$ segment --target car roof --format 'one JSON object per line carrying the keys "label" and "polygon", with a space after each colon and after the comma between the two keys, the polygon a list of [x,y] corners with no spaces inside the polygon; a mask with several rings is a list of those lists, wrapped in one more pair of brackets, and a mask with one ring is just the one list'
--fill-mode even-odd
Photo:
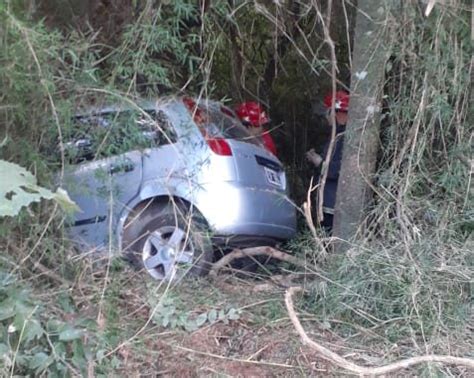
{"label": "car roof", "polygon": [[157,99],[143,99],[123,101],[122,103],[113,103],[108,105],[97,107],[92,106],[84,109],[78,112],[73,116],[76,118],[87,117],[119,112],[137,110],[141,109],[144,110],[154,110],[168,102],[172,102],[177,100],[177,97],[165,97]]}
{"label": "car roof", "polygon": [[[119,112],[137,110],[141,109],[147,111],[156,109],[170,102],[176,102],[185,96],[168,96],[154,99],[125,100],[121,103],[118,102],[103,106],[97,107],[92,106],[84,109],[76,113],[73,117],[77,118],[95,116]],[[232,109],[226,106],[218,101],[207,98],[193,98],[198,104],[214,108],[224,106],[232,112]]]}

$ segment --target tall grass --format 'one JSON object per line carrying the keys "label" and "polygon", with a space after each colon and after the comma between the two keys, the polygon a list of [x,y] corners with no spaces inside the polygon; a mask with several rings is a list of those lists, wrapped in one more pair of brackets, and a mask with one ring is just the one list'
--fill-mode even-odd
{"label": "tall grass", "polygon": [[[382,145],[374,203],[368,216],[373,227],[343,256],[322,256],[309,232],[291,244],[295,252],[303,250],[309,259],[316,259],[330,280],[314,286],[313,292],[305,301],[305,309],[355,345],[371,343],[379,354],[386,353],[393,359],[400,355],[440,352],[468,355],[472,332],[472,280],[474,214],[472,192],[472,161],[473,127],[469,112],[469,89],[471,76],[469,15],[460,1],[437,5],[429,17],[425,17],[414,2],[408,2],[387,20],[386,27],[390,30],[392,55],[386,68]],[[166,5],[154,14],[145,9],[136,23],[128,25],[115,46],[100,46],[94,33],[60,32],[47,28],[41,23],[27,23],[0,6],[0,142],[7,135],[6,145],[0,149],[0,157],[18,162],[37,174],[44,184],[60,169],[63,162],[52,161],[51,156],[59,151],[61,138],[68,133],[70,115],[83,103],[96,103],[118,97],[135,98],[136,94],[154,95],[179,89],[223,93],[230,88],[228,41],[223,43],[227,27],[222,17],[244,32],[266,37],[262,50],[255,53],[258,64],[250,66],[252,55],[244,56],[244,65],[258,83],[267,64],[260,60],[268,56],[269,46],[282,38],[279,18],[268,17],[261,7],[252,9],[258,19],[255,25],[249,18],[227,12],[227,4],[220,3],[201,28],[186,27],[186,20],[199,17],[185,0]],[[82,374],[94,368],[91,362],[107,361],[98,370],[114,369],[119,362],[104,357],[127,336],[117,311],[127,276],[119,273],[107,279],[85,260],[75,257],[63,231],[63,216],[54,206],[43,203],[23,212],[18,219],[0,223],[0,334],[0,356],[7,355],[9,364],[0,365],[0,374],[32,375],[47,371],[53,374]],[[304,98],[310,81],[321,81],[320,75],[327,63],[306,39],[294,34],[289,49],[289,60],[277,60],[293,90],[287,91],[281,76],[274,89],[282,107],[276,113],[292,114],[295,108],[306,118],[309,110],[296,107],[292,93]],[[76,316],[89,306],[103,306],[109,321],[104,328],[103,318]],[[304,3],[300,13],[308,16],[305,26],[313,32],[312,24],[320,10]],[[286,160],[295,162],[291,169],[300,170],[301,157],[294,156]],[[301,130],[295,115],[292,130]],[[276,5],[267,12],[277,13],[283,10]],[[248,93],[254,96],[257,91],[253,84]],[[70,284],[73,290],[62,290]]]}
{"label": "tall grass", "polygon": [[[385,25],[391,32],[391,58],[387,66],[384,96],[384,120],[382,126],[382,149],[375,189],[375,201],[368,217],[372,226],[344,256],[334,256],[322,267],[336,284],[327,284],[310,298],[311,310],[349,338],[365,330],[358,340],[361,344],[375,338],[384,343],[391,356],[435,352],[467,354],[472,353],[472,286],[474,250],[473,227],[472,167],[473,125],[469,119],[470,81],[473,66],[470,60],[469,15],[458,2],[455,6],[437,7],[429,18],[424,17],[418,8],[408,4],[404,5],[399,14],[393,14]],[[447,369],[444,373],[455,374],[456,370]]]}

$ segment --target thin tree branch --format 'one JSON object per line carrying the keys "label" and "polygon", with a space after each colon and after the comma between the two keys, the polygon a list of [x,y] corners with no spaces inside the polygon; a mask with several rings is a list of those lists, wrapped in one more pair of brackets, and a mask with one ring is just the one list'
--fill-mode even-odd
{"label": "thin tree branch", "polygon": [[405,359],[379,367],[366,367],[355,364],[333,352],[320,344],[312,340],[307,334],[301,324],[295,312],[292,298],[294,294],[302,291],[302,287],[290,287],[285,294],[285,303],[290,318],[304,345],[306,345],[321,354],[322,358],[344,369],[363,376],[374,376],[387,374],[419,364],[429,362],[436,362],[446,364],[461,365],[474,370],[474,360],[469,358],[465,358],[442,355],[428,355],[409,358]]}
{"label": "thin tree branch", "polygon": [[334,42],[330,35],[330,23],[332,5],[332,1],[329,1],[328,7],[329,11],[328,16],[327,23],[325,22],[323,17],[316,4],[314,7],[323,26],[324,40],[327,44],[329,46],[331,59],[331,72],[332,94],[331,106],[329,118],[331,129],[330,141],[322,168],[320,178],[320,182],[318,190],[317,217],[320,224],[324,219],[323,211],[324,191],[327,178],[329,165],[332,158],[336,136],[335,98],[336,94],[336,83],[337,61]]}
{"label": "thin tree branch", "polygon": [[212,267],[209,273],[209,277],[213,278],[217,276],[217,272],[225,266],[229,264],[234,260],[240,258],[252,256],[265,255],[279,260],[284,261],[303,268],[306,269],[311,266],[307,262],[296,257],[275,249],[271,247],[254,247],[256,248],[237,249],[226,255],[216,262]]}

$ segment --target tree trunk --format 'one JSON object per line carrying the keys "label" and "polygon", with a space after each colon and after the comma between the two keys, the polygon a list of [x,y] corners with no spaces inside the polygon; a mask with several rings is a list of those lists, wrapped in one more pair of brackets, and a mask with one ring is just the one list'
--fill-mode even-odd
{"label": "tree trunk", "polygon": [[[376,0],[359,0],[357,9],[353,56],[351,72],[351,97],[348,116],[349,120],[345,135],[341,168],[338,185],[333,235],[343,241],[348,241],[354,238],[365,217],[365,211],[370,200],[371,194],[370,186],[375,170],[377,153],[379,142],[380,108],[380,99],[382,91],[384,74],[384,66],[387,56],[383,37],[384,31],[384,22],[389,9],[387,3]],[[348,242],[339,242],[336,247],[336,251],[346,251],[350,246]]]}

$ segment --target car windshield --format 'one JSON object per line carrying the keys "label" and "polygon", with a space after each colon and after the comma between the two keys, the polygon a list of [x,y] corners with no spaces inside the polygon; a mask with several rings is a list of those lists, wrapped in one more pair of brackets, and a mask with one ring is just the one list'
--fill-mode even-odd
{"label": "car windshield", "polygon": [[200,109],[203,113],[204,119],[203,125],[208,133],[210,137],[217,137],[237,140],[258,145],[262,144],[260,137],[252,135],[239,119],[235,117],[230,109],[223,106],[204,106],[200,105]]}

